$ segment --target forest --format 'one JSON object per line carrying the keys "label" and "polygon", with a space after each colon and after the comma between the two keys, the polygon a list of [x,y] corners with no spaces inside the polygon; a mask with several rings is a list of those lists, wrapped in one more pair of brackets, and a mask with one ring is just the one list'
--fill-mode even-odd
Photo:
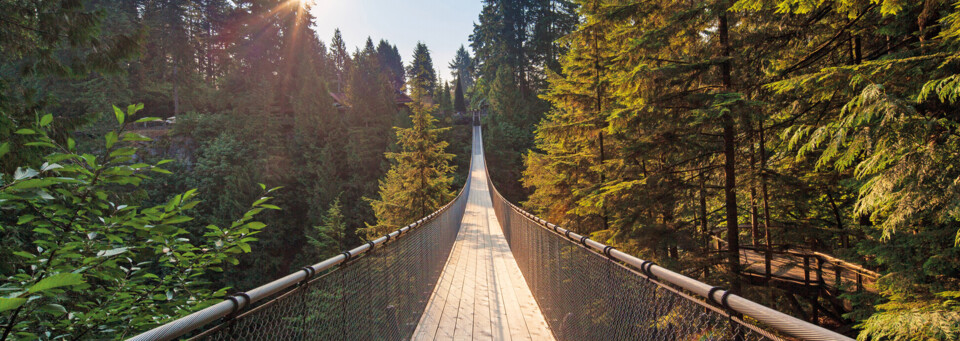
{"label": "forest", "polygon": [[[482,116],[485,155],[492,180],[507,199],[556,224],[702,281],[725,286],[741,296],[861,340],[956,340],[960,332],[960,132],[960,2],[943,0],[484,0],[471,35],[451,61],[434,61],[426,44],[402,52],[384,36],[346,43],[341,32],[316,32],[310,1],[264,0],[0,0],[0,339],[123,339],[215,303],[239,288],[253,288],[409,224],[451,201],[466,181],[470,158],[471,114]],[[745,278],[740,250],[771,254],[774,249],[822,253],[878,274],[871,290],[842,290],[837,297],[801,297],[787,288]]]}

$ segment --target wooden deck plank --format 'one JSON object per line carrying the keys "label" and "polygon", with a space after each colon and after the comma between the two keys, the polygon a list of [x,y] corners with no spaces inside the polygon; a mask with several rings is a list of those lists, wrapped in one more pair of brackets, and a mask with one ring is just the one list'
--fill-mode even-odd
{"label": "wooden deck plank", "polygon": [[474,141],[473,166],[471,170],[471,184],[468,195],[468,202],[455,244],[425,311],[414,333],[413,340],[553,340],[553,336],[519,269],[492,208],[492,202],[488,189],[484,162],[479,139]]}

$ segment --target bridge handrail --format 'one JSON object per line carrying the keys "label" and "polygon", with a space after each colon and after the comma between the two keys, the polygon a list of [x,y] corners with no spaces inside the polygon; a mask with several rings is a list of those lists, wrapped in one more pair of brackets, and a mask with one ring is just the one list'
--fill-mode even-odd
{"label": "bridge handrail", "polygon": [[128,339],[134,341],[150,341],[171,340],[198,329],[211,322],[238,312],[287,289],[291,289],[321,273],[373,249],[374,247],[399,238],[405,233],[432,220],[451,207],[468,191],[470,183],[469,179],[455,198],[434,212],[417,221],[372,241],[310,266],[241,294],[230,296],[225,300],[214,305],[167,323]]}
{"label": "bridge handrail", "polygon": [[[879,272],[865,268],[861,265],[832,256],[832,255],[817,251],[804,251],[806,250],[797,251],[793,248],[789,247],[783,249],[782,245],[775,245],[776,247],[769,251],[775,254],[787,254],[799,257],[815,257],[819,258],[821,262],[829,262],[834,264],[839,267],[852,271],[872,280],[877,280],[881,275]],[[740,245],[739,248],[742,249],[751,250],[764,253],[768,251],[766,247],[753,246],[747,245]],[[716,236],[711,235],[712,239],[726,245],[726,241]],[[725,251],[724,248],[719,251]]]}
{"label": "bridge handrail", "polygon": [[492,195],[506,203],[516,212],[530,220],[536,222],[538,226],[566,237],[568,241],[579,246],[586,246],[598,253],[620,261],[633,267],[642,276],[649,274],[656,278],[656,282],[665,282],[693,293],[711,302],[721,302],[731,310],[751,317],[784,333],[806,340],[822,340],[826,341],[845,340],[853,341],[853,339],[813,324],[804,321],[739,296],[721,288],[715,287],[662,267],[652,262],[641,259],[620,251],[572,231],[563,228],[527,212],[505,199],[499,192],[487,173],[488,183],[492,190]]}
{"label": "bridge handrail", "polygon": [[[854,340],[848,337],[801,320],[724,290],[715,287],[612,248],[608,249],[605,244],[586,238],[583,244],[602,254],[606,249],[609,256],[656,277],[659,282],[666,282],[691,292],[705,299],[715,302],[722,302],[725,295],[727,304],[732,310],[746,315],[787,334],[807,340]],[[523,210],[511,203],[507,202],[513,210],[532,220],[542,227],[568,237],[570,241],[578,243],[584,236],[568,230],[547,221]]]}

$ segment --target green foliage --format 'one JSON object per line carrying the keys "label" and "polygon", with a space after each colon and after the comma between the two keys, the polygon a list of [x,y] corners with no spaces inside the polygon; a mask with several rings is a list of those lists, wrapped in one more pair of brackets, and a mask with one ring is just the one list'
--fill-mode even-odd
{"label": "green foliage", "polygon": [[438,138],[447,128],[436,128],[436,120],[431,114],[437,107],[414,102],[412,106],[412,128],[396,128],[400,151],[385,154],[393,162],[384,179],[379,182],[380,200],[370,200],[377,218],[377,225],[369,224],[362,230],[368,239],[374,239],[408,224],[438,209],[454,197],[454,193],[450,187],[452,179],[450,175],[454,168],[448,164],[455,156],[446,152],[447,142]]}
{"label": "green foliage", "polygon": [[452,115],[454,111],[454,106],[450,87],[448,82],[444,82],[443,86],[438,86],[437,92],[437,102],[439,110],[438,116],[449,119]]}
{"label": "green foliage", "polygon": [[467,106],[464,94],[464,87],[463,82],[458,76],[456,83],[454,93],[454,111],[458,113],[467,113]]}
{"label": "green foliage", "polygon": [[463,66],[468,60],[473,81],[464,83],[465,98],[471,110],[476,110],[486,117],[485,144],[492,178],[504,196],[514,202],[523,201],[528,193],[520,184],[520,173],[523,168],[522,155],[533,146],[533,130],[549,109],[548,103],[537,96],[545,90],[547,74],[560,72],[558,60],[569,45],[559,38],[571,33],[578,23],[577,3],[569,0],[517,1],[485,0],[483,8],[470,39],[474,54],[470,60],[468,54],[458,55],[453,63]]}
{"label": "green foliage", "polygon": [[307,233],[307,238],[309,243],[320,256],[315,259],[325,259],[336,255],[338,251],[343,250],[343,243],[347,226],[343,215],[339,197],[331,203],[322,220],[322,225],[313,226],[311,231]]}
{"label": "green foliage", "polygon": [[409,81],[411,96],[415,101],[419,101],[425,96],[433,96],[437,87],[437,77],[436,73],[429,50],[425,44],[418,42],[415,48],[412,61],[407,71],[410,80]]}
{"label": "green foliage", "polygon": [[394,85],[401,85],[405,83],[405,71],[401,57],[396,46],[391,44],[385,40],[381,40],[377,46],[377,50],[378,60],[380,61],[382,70],[390,74],[389,78]]}
{"label": "green foliage", "polygon": [[467,89],[472,88],[475,80],[475,65],[469,53],[462,44],[461,47],[457,50],[454,58],[448,65],[449,69],[451,70],[453,75],[457,80],[456,88],[462,86]]}
{"label": "green foliage", "polygon": [[102,150],[95,154],[78,152],[74,143],[60,144],[47,132],[54,121],[50,115],[43,116],[35,127],[22,129],[18,132],[33,139],[29,143],[47,151],[42,165],[18,167],[14,173],[0,176],[0,209],[6,217],[17,217],[16,221],[0,219],[0,228],[6,235],[0,257],[3,261],[3,297],[0,303],[4,323],[3,338],[27,339],[72,337],[85,338],[121,338],[206,306],[225,293],[225,289],[217,290],[211,286],[211,274],[222,271],[225,266],[238,264],[239,255],[251,251],[251,244],[266,225],[252,219],[263,210],[276,207],[267,204],[271,197],[263,197],[256,201],[237,219],[225,226],[208,225],[204,228],[191,224],[190,211],[200,203],[196,189],[174,196],[163,204],[144,208],[135,202],[124,202],[120,193],[142,183],[150,173],[169,173],[161,167],[168,159],[153,164],[134,163],[135,143],[150,140],[140,134],[126,131],[141,105],[131,105],[125,110],[115,109],[116,128],[105,136]]}
{"label": "green foliage", "polygon": [[42,149],[24,144],[33,140],[12,132],[32,125],[37,113],[53,112],[58,119],[50,131],[52,138],[65,143],[67,133],[90,121],[88,113],[109,109],[108,100],[126,99],[128,95],[123,88],[126,79],[117,76],[128,61],[139,54],[139,47],[144,37],[143,31],[136,28],[118,29],[114,27],[115,21],[122,21],[123,15],[109,16],[107,11],[115,8],[112,0],[92,6],[86,1],[60,0],[54,1],[0,1],[0,140],[10,145],[9,161],[0,165],[0,171],[12,172],[17,165],[41,162]]}

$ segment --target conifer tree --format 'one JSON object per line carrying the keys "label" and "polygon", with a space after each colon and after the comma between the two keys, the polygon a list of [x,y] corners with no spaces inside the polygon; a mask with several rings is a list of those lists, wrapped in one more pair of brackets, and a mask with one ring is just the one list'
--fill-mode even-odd
{"label": "conifer tree", "polygon": [[377,47],[377,53],[382,67],[385,71],[389,71],[391,81],[398,87],[405,83],[405,72],[402,59],[395,46],[391,45],[388,41],[381,39]]}
{"label": "conifer tree", "polygon": [[[492,109],[487,117],[491,128],[485,131],[485,143],[492,141],[512,141],[512,144],[504,144],[495,152],[501,155],[490,155],[487,160],[492,171],[491,176],[501,193],[510,200],[523,201],[528,192],[519,183],[519,169],[523,168],[520,156],[533,146],[532,136],[535,126],[549,109],[549,104],[536,96],[542,93],[546,85],[544,80],[549,72],[558,72],[557,60],[565,49],[566,43],[558,39],[574,30],[579,17],[575,11],[578,3],[561,0],[514,1],[488,0],[483,2],[483,8],[470,40],[474,55],[471,62],[475,80],[472,85],[463,89],[473,104],[483,107],[488,103],[509,102],[519,105],[506,108],[507,112],[499,113]],[[501,77],[500,70],[509,70],[514,73],[510,78],[515,84],[509,86],[510,91],[492,91],[491,86]],[[502,90],[508,89],[505,83],[497,86]],[[487,148],[488,152],[494,152],[494,148]],[[509,118],[509,122],[503,122],[503,118]]]}
{"label": "conifer tree", "polygon": [[454,59],[448,64],[449,68],[452,72],[452,75],[459,80],[458,84],[462,83],[462,85],[468,89],[472,87],[474,80],[473,61],[468,52],[462,44],[458,50],[457,49]]}
{"label": "conifer tree", "polygon": [[437,85],[437,77],[429,50],[425,44],[418,42],[415,48],[412,61],[407,71],[409,78],[411,96],[415,101],[419,101],[426,96],[433,96]]}
{"label": "conifer tree", "polygon": [[466,113],[467,109],[466,101],[464,95],[463,87],[463,83],[459,77],[457,77],[455,86],[454,97],[454,111],[461,114]]}
{"label": "conifer tree", "polygon": [[444,117],[448,117],[452,116],[454,109],[453,101],[451,97],[451,90],[448,82],[445,81],[441,87],[438,87],[437,95],[438,97],[438,103],[440,111],[440,116]]}
{"label": "conifer tree", "polygon": [[346,129],[347,141],[344,146],[350,171],[349,180],[344,183],[342,200],[345,205],[346,214],[356,220],[350,222],[359,225],[372,214],[368,206],[362,204],[362,198],[374,196],[377,192],[377,180],[383,177],[389,166],[384,154],[393,142],[391,130],[398,113],[394,98],[395,90],[389,79],[389,74],[382,69],[379,63],[377,52],[370,47],[357,53],[350,71],[346,91]]}
{"label": "conifer tree", "polygon": [[377,218],[377,224],[367,226],[364,231],[368,239],[373,239],[410,223],[434,211],[453,198],[454,194],[450,187],[452,180],[451,174],[454,170],[450,163],[454,156],[446,152],[447,142],[440,139],[440,135],[449,128],[436,128],[436,119],[431,113],[437,110],[436,106],[416,102],[411,105],[412,112],[411,116],[412,128],[396,128],[398,145],[401,151],[385,154],[391,161],[391,167],[384,179],[379,182],[379,199],[370,201]]}
{"label": "conifer tree", "polygon": [[[593,14],[599,13],[599,6],[594,1],[583,7],[581,13],[586,14],[588,21],[570,37],[570,50],[561,61],[564,73],[550,78],[551,90],[543,97],[552,103],[554,108],[537,128],[537,147],[547,155],[543,156],[532,153],[528,156],[526,176],[540,181],[527,181],[524,186],[536,188],[551,186],[567,187],[575,195],[558,197],[546,193],[556,193],[554,189],[548,189],[531,195],[530,200],[541,211],[548,210],[548,216],[561,217],[560,221],[579,228],[581,232],[589,233],[609,228],[607,209],[603,204],[589,201],[606,185],[608,170],[604,164],[606,160],[616,154],[610,139],[606,134],[608,118],[612,113],[613,93],[608,90],[610,75],[606,72],[615,55],[605,37],[612,26]],[[557,202],[553,207],[546,204],[551,201]],[[552,161],[544,163],[547,158]]]}
{"label": "conifer tree", "polygon": [[[39,148],[24,145],[28,140],[14,132],[34,122],[36,115],[60,104],[76,104],[55,110],[57,129],[52,133],[58,141],[65,142],[68,133],[87,121],[84,117],[92,111],[105,110],[111,107],[103,102],[98,106],[84,106],[69,102],[77,93],[63,90],[71,87],[82,88],[103,79],[97,75],[115,75],[123,71],[123,65],[139,54],[145,33],[140,26],[127,21],[122,25],[129,25],[127,30],[111,30],[110,18],[102,10],[71,0],[55,0],[51,1],[9,2],[0,3],[0,69],[4,70],[0,82],[0,149],[10,150],[7,162],[0,164],[0,171],[13,172],[15,167],[40,160]],[[132,18],[117,13],[116,17]]]}
{"label": "conifer tree", "polygon": [[345,248],[343,244],[346,233],[346,221],[342,212],[342,208],[339,196],[333,200],[323,216],[321,225],[312,226],[312,230],[306,237],[309,243],[319,255],[319,259],[325,259],[331,257]]}
{"label": "conifer tree", "polygon": [[336,88],[337,92],[345,91],[347,79],[350,71],[351,60],[339,28],[335,30],[334,35],[331,41],[330,51],[332,55],[332,59],[337,78],[337,86]]}

